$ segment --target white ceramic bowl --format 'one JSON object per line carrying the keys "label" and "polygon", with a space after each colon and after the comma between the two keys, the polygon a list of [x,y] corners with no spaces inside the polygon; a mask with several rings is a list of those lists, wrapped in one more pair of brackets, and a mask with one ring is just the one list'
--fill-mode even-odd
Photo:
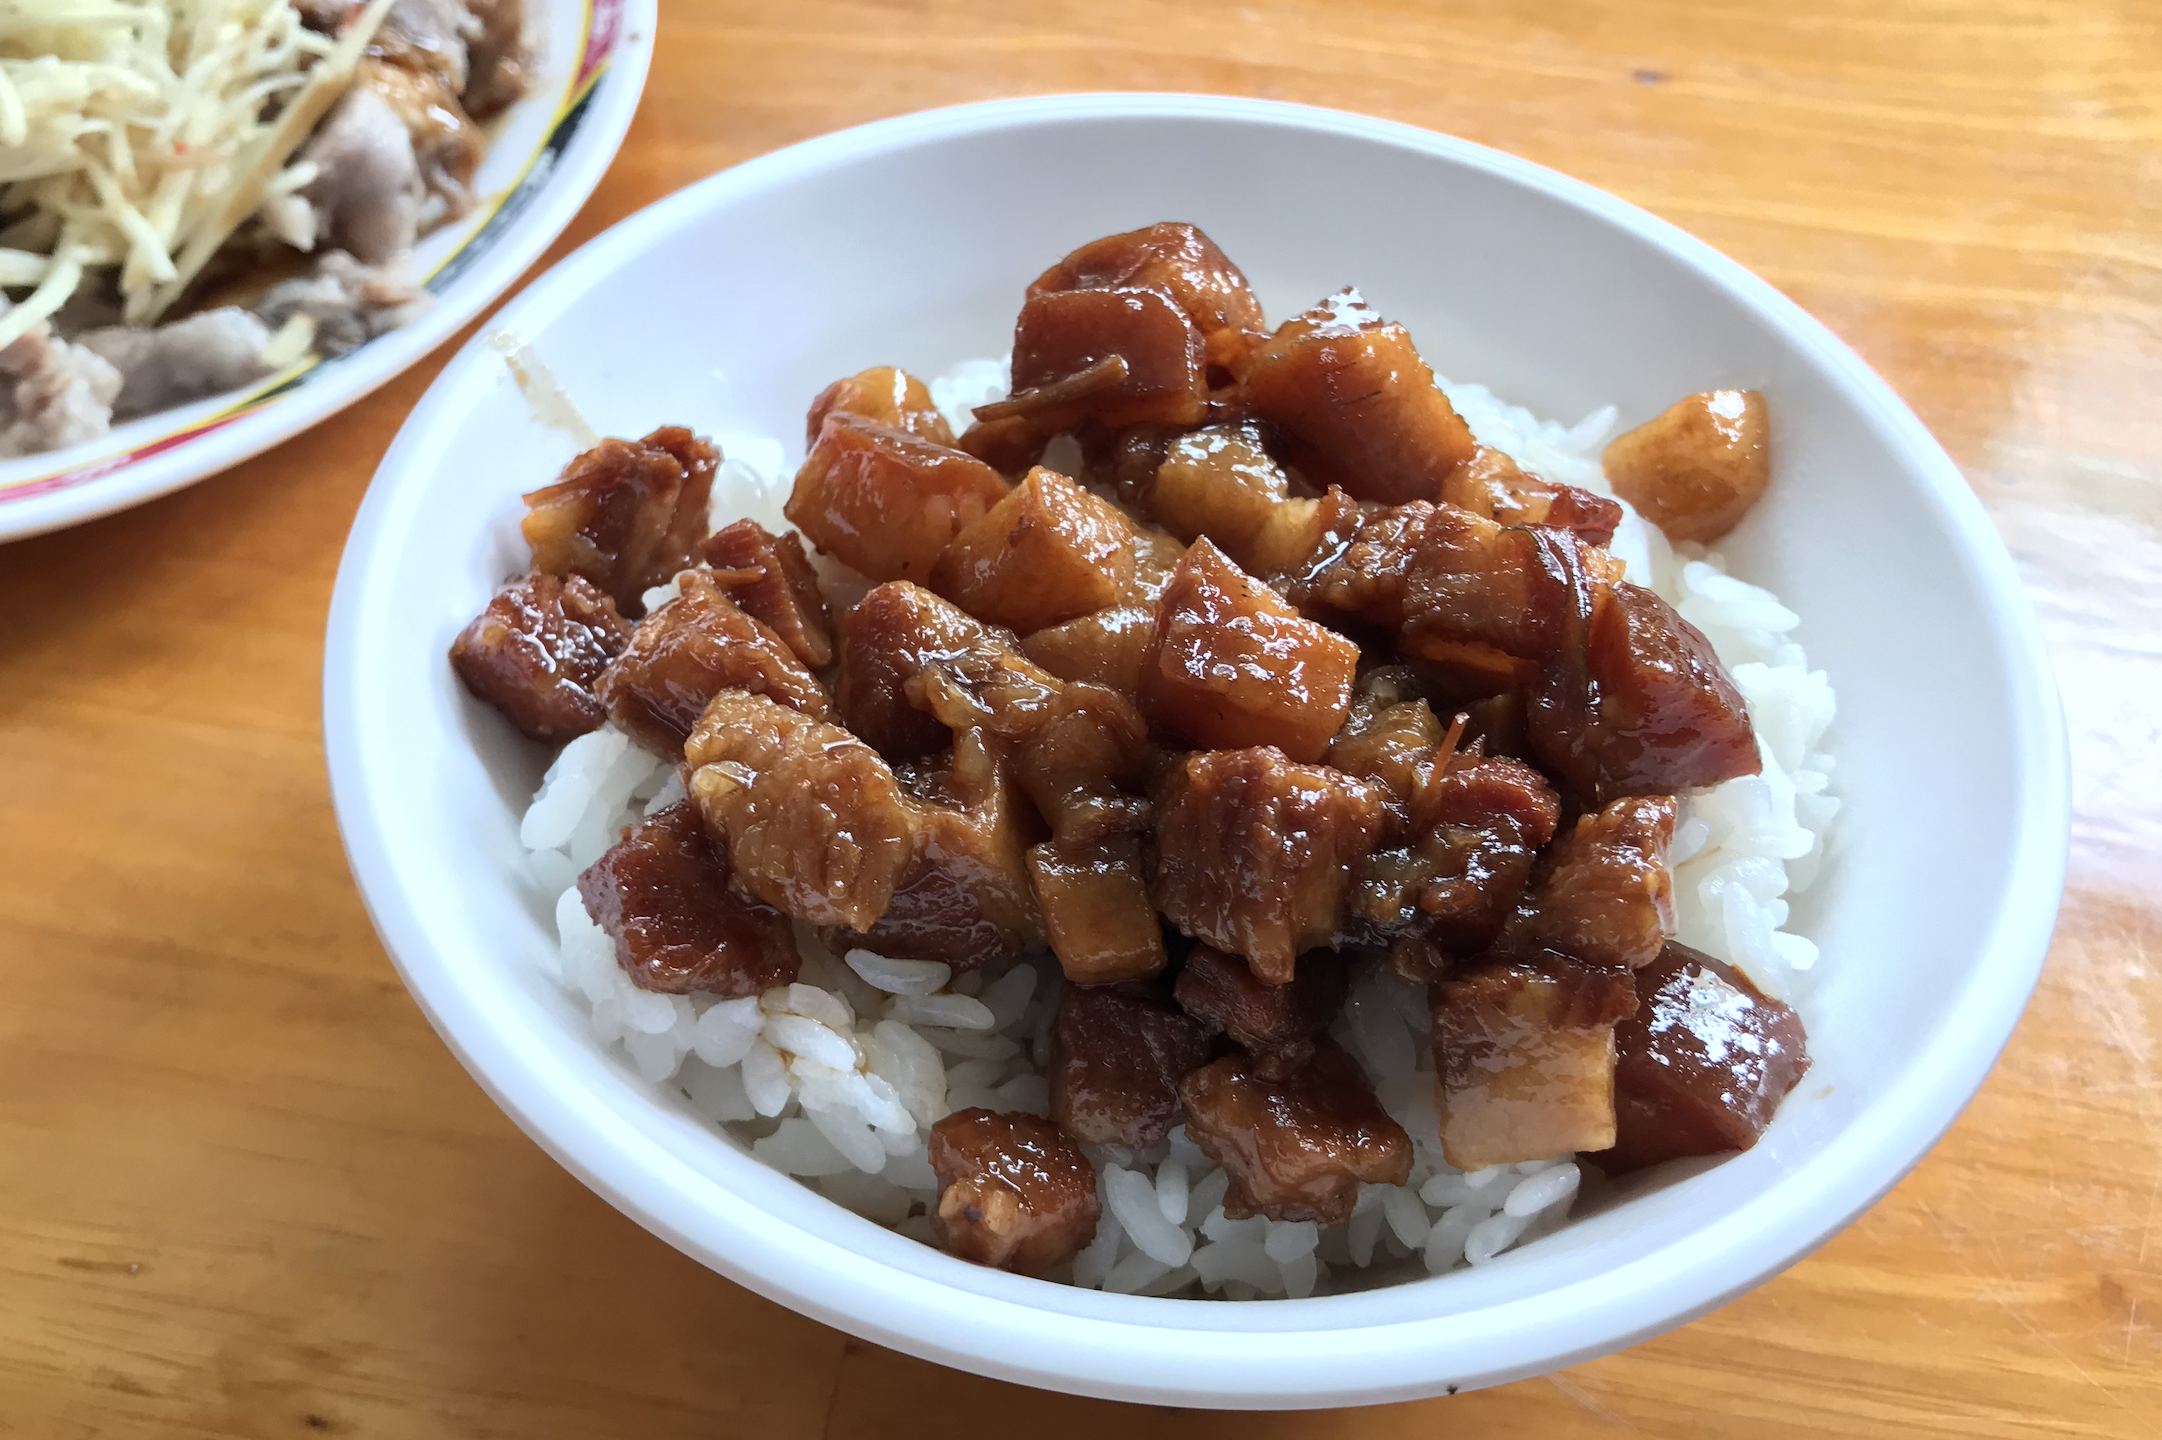
{"label": "white ceramic bowl", "polygon": [[535,82],[525,97],[489,125],[489,148],[474,181],[482,202],[468,218],[433,232],[416,247],[414,268],[436,300],[422,318],[333,361],[292,369],[249,386],[123,422],[105,436],[64,450],[0,461],[0,543],[79,523],[190,485],[243,461],[344,409],[420,359],[502,294],[554,241],[592,192],[624,138],[648,73],[657,0],[532,0],[527,9],[535,18]]}
{"label": "white ceramic bowl", "polygon": [[1347,1296],[1236,1305],[1105,1295],[982,1270],[871,1225],[752,1161],[682,1104],[602,1052],[534,961],[554,944],[548,899],[525,884],[516,824],[543,762],[459,691],[443,655],[502,578],[525,567],[517,493],[552,476],[570,444],[537,422],[494,351],[476,341],[444,371],[387,455],[355,523],[333,603],[325,677],[328,763],[351,863],[378,929],[420,1004],[469,1069],[529,1134],[620,1209],[699,1260],[768,1296],[876,1342],[999,1377],[1080,1392],[1185,1405],[1284,1407],[1398,1400],[1529,1376],[1646,1338],[1736,1296],[1811,1250],[1869,1205],[1923,1155],[1967,1102],[2005,1041],[2035,981],[2058,901],[2068,828],[2065,747],[2045,657],[2007,555],[1951,462],[1891,390],[1817,322],[1731,261],[1641,211],[1547,170],[1452,139],[1365,118],[1257,102],[1192,97],[1086,96],[991,104],[906,117],[802,144],[719,174],[631,218],[556,267],[503,313],[501,327],[530,342],[602,433],[637,434],[662,421],[797,439],[807,399],[830,378],[879,362],[927,372],[1004,347],[1025,282],[1077,242],[1169,217],[1197,221],[1246,269],[1276,318],[1349,281],[1410,328],[1439,370],[1566,420],[1613,400],[1630,422],[1708,385],[1753,386],[1771,396],[1778,460],[1772,493],[1727,546],[1739,572],[1773,587],[1805,617],[1801,637],[1838,687],[1839,830],[1830,866],[1795,922],[1825,953],[1804,1007],[1817,1066],[1755,1150],[1609,1207],[1479,1269]]}

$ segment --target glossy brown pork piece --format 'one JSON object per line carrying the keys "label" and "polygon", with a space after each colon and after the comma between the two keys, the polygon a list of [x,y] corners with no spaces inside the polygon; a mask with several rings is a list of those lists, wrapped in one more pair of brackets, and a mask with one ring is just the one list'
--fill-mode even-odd
{"label": "glossy brown pork piece", "polygon": [[969,1109],[946,1116],[931,1128],[928,1157],[940,1189],[933,1217],[943,1248],[960,1258],[1025,1275],[1038,1275],[1073,1257],[1093,1238],[1101,1212],[1094,1170],[1076,1145],[1051,1121],[1032,1115]]}
{"label": "glossy brown pork piece", "polygon": [[938,556],[928,586],[980,620],[1027,633],[1110,607],[1129,594],[1134,574],[1133,525],[1123,512],[1056,472],[1038,466],[983,517],[962,529]]}
{"label": "glossy brown pork piece", "polygon": [[1348,709],[1359,651],[1351,640],[1299,615],[1267,586],[1243,573],[1205,538],[1192,545],[1158,604],[1156,622],[1143,657],[1140,705],[1150,721],[1207,748],[1274,746],[1300,762],[1320,759]]}
{"label": "glossy brown pork piece", "polygon": [[1267,576],[1301,571],[1335,530],[1349,530],[1357,525],[1357,504],[1341,489],[1319,498],[1291,496],[1289,479],[1268,452],[1260,425],[1248,421],[1207,427],[1170,439],[1150,481],[1137,492],[1137,501],[1174,534],[1189,542],[1204,535],[1248,573]]}
{"label": "glossy brown pork piece", "polygon": [[722,690],[740,690],[767,695],[815,719],[829,715],[832,705],[823,687],[779,635],[737,606],[708,570],[692,570],[681,575],[679,598],[663,603],[641,621],[626,646],[600,677],[595,693],[615,723],[648,748],[671,757],[678,754],[709,701]]}
{"label": "glossy brown pork piece", "polygon": [[1378,785],[1324,767],[1295,764],[1273,748],[1188,753],[1169,767],[1156,796],[1153,897],[1160,912],[1183,933],[1246,960],[1258,978],[1275,985],[1292,981],[1300,952],[1331,943],[1343,925],[1353,870],[1369,855],[1384,832],[1386,795]]}
{"label": "glossy brown pork piece", "polygon": [[637,988],[670,994],[707,993],[733,998],[751,996],[795,979],[799,957],[787,919],[768,906],[739,897],[729,889],[727,856],[710,845],[695,808],[679,801],[625,831],[624,837],[578,878],[578,889],[587,914],[613,939],[619,964]]}
{"label": "glossy brown pork piece", "polygon": [[1603,454],[1605,469],[1616,490],[1674,541],[1712,542],[1729,532],[1766,489],[1770,476],[1769,412],[1764,396],[1754,391],[1718,390],[1689,395],[1652,420],[1614,439]]}
{"label": "glossy brown pork piece", "polygon": [[1525,954],[1543,948],[1561,951],[1593,966],[1633,968],[1655,961],[1675,927],[1667,854],[1673,831],[1676,804],[1671,796],[1625,798],[1580,818],[1546,855],[1537,879],[1501,939],[1503,949]]}
{"label": "glossy brown pork piece", "polygon": [[1356,1064],[1332,1042],[1323,1040],[1308,1063],[1282,1079],[1262,1079],[1249,1056],[1226,1057],[1187,1075],[1180,1085],[1189,1136],[1231,1176],[1222,1206],[1229,1219],[1262,1214],[1274,1220],[1311,1220],[1330,1226],[1348,1219],[1361,1183],[1402,1185],[1409,1177],[1412,1154],[1409,1136],[1378,1104]]}
{"label": "glossy brown pork piece", "polygon": [[934,665],[976,678],[980,685],[997,680],[1011,706],[1044,708],[1057,691],[1056,678],[1032,665],[1009,665],[1018,643],[920,586],[902,581],[876,586],[845,617],[840,632],[837,702],[847,727],[892,760],[916,759],[936,752],[950,741],[949,728],[911,696],[909,685]]}
{"label": "glossy brown pork piece", "polygon": [[1769,1124],[1780,1103],[1810,1069],[1802,1021],[1789,1007],[1762,994],[1744,975],[1714,958],[1670,941],[1656,961],[1635,974],[1639,1009],[1617,1027],[1616,1105],[1617,1137],[1613,1148],[1586,1157],[1611,1176],[1680,1157],[1751,1148]]}
{"label": "glossy brown pork piece", "polygon": [[1463,1170],[1546,1159],[1568,1152],[1606,1149],[1614,1143],[1615,1026],[1637,1007],[1629,971],[1584,966],[1564,955],[1544,954],[1530,959],[1490,963],[1440,981],[1431,991],[1443,1152],[1449,1163]]}
{"label": "glossy brown pork piece", "polygon": [[815,571],[795,530],[773,535],[753,520],[741,519],[701,540],[698,552],[714,572],[713,578],[739,607],[777,634],[806,667],[816,672],[833,662],[834,652],[830,614]]}
{"label": "glossy brown pork piece", "polygon": [[1043,942],[1043,926],[1032,891],[1026,852],[1035,827],[1001,760],[990,752],[980,731],[959,734],[952,754],[937,767],[905,767],[900,777],[916,803],[909,811],[910,858],[882,915],[858,937],[830,935],[838,952],[855,943],[892,958],[941,961],[963,971]]}
{"label": "glossy brown pork piece", "polygon": [[600,727],[607,714],[592,689],[608,663],[625,646],[631,632],[610,598],[580,576],[564,580],[538,571],[508,583],[454,641],[450,651],[451,666],[470,692],[495,708],[529,738],[558,744]]}
{"label": "glossy brown pork piece", "polygon": [[1183,1009],[1212,1030],[1220,1030],[1250,1055],[1252,1075],[1263,1080],[1282,1080],[1313,1056],[1314,1042],[1341,1009],[1348,992],[1348,970],[1335,955],[1319,951],[1302,957],[1292,981],[1274,986],[1259,980],[1245,961],[1202,944],[1190,951],[1175,983],[1174,996]]}
{"label": "glossy brown pork piece", "polygon": [[814,399],[806,418],[806,451],[816,446],[828,415],[844,412],[876,424],[906,432],[937,445],[952,447],[955,438],[950,426],[933,401],[929,389],[920,379],[896,367],[878,366],[832,383]]}
{"label": "glossy brown pork piece", "polygon": [[1477,442],[1433,381],[1433,376],[1403,326],[1382,320],[1353,289],[1345,289],[1280,328],[1250,357],[1243,388],[1254,413],[1275,424],[1286,438],[1291,459],[1317,488],[1336,484],[1359,499],[1394,503],[1441,498],[1443,484],[1453,470],[1472,459]]}
{"label": "glossy brown pork piece", "polygon": [[784,513],[819,548],[873,580],[926,580],[940,553],[959,532],[982,516],[1007,495],[1008,483],[999,473],[968,453],[838,410],[828,415],[796,478]]}
{"label": "glossy brown pork piece", "polygon": [[1180,1111],[1179,1080],[1209,1060],[1212,1034],[1203,1024],[1160,998],[1130,992],[1127,987],[1068,985],[1061,992],[1049,1073],[1051,1116],[1069,1136],[1085,1144],[1115,1144],[1144,1150],[1163,1142]]}
{"label": "glossy brown pork piece", "polygon": [[695,541],[705,533],[711,481],[721,458],[714,446],[683,428],[670,425],[636,441],[609,438],[572,460],[557,481],[523,496],[528,510],[520,529],[532,552],[532,569],[561,577],[580,575],[610,594],[625,615],[642,615],[641,593],[668,580],[688,564]]}
{"label": "glossy brown pork piece", "polygon": [[1138,696],[1145,653],[1156,615],[1152,606],[1118,605],[1027,634],[1020,643],[1029,659],[1063,680],[1098,685],[1135,700]]}
{"label": "glossy brown pork piece", "polygon": [[1453,470],[1443,483],[1439,499],[1505,525],[1544,524],[1573,531],[1589,545],[1607,546],[1622,516],[1621,507],[1615,502],[1577,487],[1553,483],[1524,471],[1505,453],[1481,444],[1467,462]]}
{"label": "glossy brown pork piece", "polygon": [[883,915],[915,857],[916,805],[877,753],[843,729],[745,691],[723,691],[712,699],[683,750],[692,772],[687,786],[708,831],[729,854],[733,887],[809,924],[866,930]]}
{"label": "glossy brown pork piece", "polygon": [[1530,695],[1527,719],[1528,740],[1545,769],[1580,793],[1603,802],[1620,795],[1673,792],[1711,786],[1760,771],[1762,760],[1746,705],[1709,641],[1653,592],[1631,584],[1617,583],[1596,588],[1587,638],[1550,661]]}
{"label": "glossy brown pork piece", "polygon": [[1189,223],[1167,222],[1097,240],[1078,248],[1031,283],[1029,296],[1069,290],[1135,288],[1165,292],[1187,315],[1202,336],[1207,364],[1237,370],[1265,327],[1264,313],[1245,276],[1204,232]]}
{"label": "glossy brown pork piece", "polygon": [[1047,439],[1088,419],[1111,429],[1137,424],[1198,425],[1208,413],[1203,337],[1184,311],[1165,292],[1134,288],[1033,292],[1024,302],[1016,323],[1012,361],[1012,393],[1007,399],[976,407],[976,417],[987,426],[1019,420],[1035,438]]}

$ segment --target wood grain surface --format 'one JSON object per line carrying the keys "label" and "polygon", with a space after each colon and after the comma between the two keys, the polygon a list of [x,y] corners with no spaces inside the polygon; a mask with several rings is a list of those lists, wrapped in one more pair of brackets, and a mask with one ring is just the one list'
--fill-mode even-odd
{"label": "wood grain surface", "polygon": [[350,885],[325,789],[318,725],[320,644],[338,550],[374,463],[443,355],[307,435],[187,493],[0,554],[0,1436],[674,1436],[1253,1435],[2152,1436],[2162,1432],[2162,899],[2162,684],[2162,9],[2096,0],[1563,3],[1279,0],[1251,4],[747,3],[665,0],[657,62],[628,145],[554,256],[640,206],[725,165],[834,128],[921,107],[1019,93],[1118,87],[1238,92],[1351,108],[1452,132],[1544,162],[1643,205],[1740,258],[1816,313],[1892,380],[1960,462],[2020,561],[2056,651],[2079,775],[2070,893],[2042,989],[1979,1100],[1919,1170],[1846,1234],[1762,1289],[1669,1336],[1554,1376],[1448,1400],[1365,1411],[1238,1417],[1082,1402],[977,1379],[857,1343],[710,1275],[608,1208],[519,1134],[460,1069],[407,998]]}

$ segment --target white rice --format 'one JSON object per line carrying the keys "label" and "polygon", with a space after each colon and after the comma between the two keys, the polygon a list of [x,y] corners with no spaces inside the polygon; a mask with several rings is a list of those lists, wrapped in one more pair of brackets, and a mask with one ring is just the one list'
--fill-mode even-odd
{"label": "white rice", "polygon": [[[1048,953],[956,976],[945,965],[889,959],[858,948],[836,958],[799,925],[799,981],[744,1001],[655,995],[633,987],[577,896],[575,880],[629,823],[682,797],[675,770],[609,726],[569,743],[549,769],[520,826],[536,885],[555,900],[561,943],[552,978],[588,1005],[594,1033],[653,1083],[672,1083],[691,1105],[761,1160],[870,1220],[935,1245],[928,1128],[946,1113],[971,1106],[1048,1114],[1046,1070],[1062,978]],[[1463,1174],[1442,1159],[1425,997],[1371,961],[1355,970],[1350,999],[1330,1032],[1362,1065],[1382,1104],[1413,1138],[1414,1164],[1405,1186],[1363,1186],[1345,1225],[1226,1218],[1222,1204],[1229,1177],[1178,1129],[1152,1151],[1090,1146],[1104,1213],[1093,1243],[1048,1278],[1118,1293],[1248,1299],[1325,1294],[1404,1275],[1479,1265],[1564,1223],[1585,1177],[1571,1155]],[[1812,882],[1837,802],[1828,791],[1833,758],[1820,748],[1835,709],[1831,687],[1790,636],[1799,619],[1768,592],[1729,576],[1716,552],[1676,546],[1628,508],[1612,552],[1709,637],[1745,697],[1763,749],[1764,772],[1685,798],[1674,844],[1679,939],[1740,966],[1768,992],[1789,997],[1818,952],[1807,938],[1787,932],[1788,896]],[[1476,435],[1543,476],[1611,496],[1598,456],[1616,418],[1610,407],[1567,429],[1500,402],[1481,386],[1441,383]],[[777,528],[788,482],[783,446],[764,437],[721,436],[726,460],[713,490],[716,525],[748,515]],[[1005,392],[1004,361],[972,361],[932,382],[933,397],[959,430],[970,408]]]}

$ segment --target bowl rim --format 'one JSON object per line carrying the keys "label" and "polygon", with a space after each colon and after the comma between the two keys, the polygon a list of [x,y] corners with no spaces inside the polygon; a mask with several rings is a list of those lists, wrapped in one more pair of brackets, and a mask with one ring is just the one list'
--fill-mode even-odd
{"label": "bowl rim", "polygon": [[[151,420],[164,423],[112,450],[112,434],[71,450],[29,455],[3,464],[47,472],[23,474],[0,485],[0,543],[29,538],[127,509],[210,478],[330,418],[409,369],[501,297],[562,233],[597,187],[628,132],[649,72],[659,0],[581,0],[583,34],[567,73],[549,78],[560,85],[553,117],[511,188],[491,201],[492,213],[436,268],[461,267],[423,316],[334,361],[334,372],[285,371],[237,391],[176,406],[122,423],[114,432]],[[552,154],[553,164],[523,197],[519,193]]]}
{"label": "bowl rim", "polygon": [[1874,1103],[1804,1169],[1674,1244],[1533,1296],[1453,1313],[1349,1328],[1331,1323],[1331,1298],[1274,1301],[1268,1330],[1208,1327],[1191,1302],[1112,1296],[1104,1314],[1083,1316],[930,1282],[738,1207],[718,1223],[708,1180],[656,1143],[615,1130],[593,1096],[554,1087],[546,1059],[492,1022],[453,984],[424,924],[396,885],[355,715],[373,574],[389,563],[377,539],[398,513],[401,477],[450,419],[445,407],[494,360],[480,334],[442,371],[387,453],[357,515],[337,579],[326,640],[324,736],[334,802],[352,870],[377,931],[423,1011],[480,1084],[532,1138],[596,1192],[663,1239],[745,1286],[856,1335],[914,1355],[1022,1383],[1125,1400],[1252,1409],[1379,1403],[1497,1384],[1577,1363],[1650,1337],[1714,1309],[1804,1257],[1857,1217],[1920,1161],[1964,1109],[2004,1047],[2039,976],[2061,897],[2069,839],[2069,762],[2061,709],[2038,625],[2007,551],[1954,462],[1890,386],[1826,328],[1764,280],[1680,229],[1588,184],[1500,151],[1395,121],[1274,101],[1170,93],[1088,93],[993,101],[907,114],[804,141],[712,175],[623,220],[551,269],[500,314],[496,327],[530,335],[587,287],[663,235],[738,196],[841,161],[980,132],[1104,118],[1236,122],[1410,149],[1536,190],[1652,243],[1805,348],[1882,438],[1912,461],[1983,593],[1980,621],[2013,676],[2017,798],[2012,872],[1959,997],[1910,1067],[1918,1082]]}

